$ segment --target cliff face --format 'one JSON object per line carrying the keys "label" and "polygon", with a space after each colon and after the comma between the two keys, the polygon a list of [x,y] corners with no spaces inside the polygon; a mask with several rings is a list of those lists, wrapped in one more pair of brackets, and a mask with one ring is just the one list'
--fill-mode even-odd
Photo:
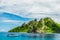
{"label": "cliff face", "polygon": [[33,20],[26,24],[24,23],[20,26],[17,27],[10,30],[8,31],[11,32],[22,32],[35,33],[60,33],[60,24],[59,24],[55,22],[54,23],[54,19],[53,21],[50,17],[45,17],[47,18],[41,18],[38,22],[37,19]]}

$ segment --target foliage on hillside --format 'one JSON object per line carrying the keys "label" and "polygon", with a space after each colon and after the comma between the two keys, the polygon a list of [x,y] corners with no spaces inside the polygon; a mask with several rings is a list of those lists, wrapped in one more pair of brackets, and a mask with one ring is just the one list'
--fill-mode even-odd
{"label": "foliage on hillside", "polygon": [[50,17],[45,17],[47,18],[41,18],[38,22],[37,19],[31,21],[26,24],[27,23],[24,23],[20,26],[17,27],[10,30],[8,31],[11,32],[22,32],[35,33],[60,33],[60,24],[59,24],[55,22],[54,23],[54,19],[53,21]]}

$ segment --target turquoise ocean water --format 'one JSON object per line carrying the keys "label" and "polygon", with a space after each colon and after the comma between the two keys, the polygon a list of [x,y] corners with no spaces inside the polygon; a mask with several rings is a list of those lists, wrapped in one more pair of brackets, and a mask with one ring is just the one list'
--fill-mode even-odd
{"label": "turquoise ocean water", "polygon": [[17,34],[19,36],[8,36],[8,34],[12,34],[12,33],[4,32],[0,32],[0,40],[60,40],[60,34],[37,34],[25,33],[13,33],[13,34]]}

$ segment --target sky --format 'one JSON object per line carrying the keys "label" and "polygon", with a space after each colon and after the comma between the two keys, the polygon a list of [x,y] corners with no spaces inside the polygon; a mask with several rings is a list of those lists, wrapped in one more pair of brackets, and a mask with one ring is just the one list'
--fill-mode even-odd
{"label": "sky", "polygon": [[[29,18],[29,20],[24,20],[23,19],[21,20],[21,19],[13,19],[11,16],[10,19],[6,17],[3,17],[4,18],[0,17],[0,19],[3,21],[0,21],[0,25],[2,26],[0,28],[1,30],[0,31],[8,31],[10,28],[13,28],[13,26],[21,25],[23,22],[26,22],[29,21],[31,19],[31,20],[35,18],[39,19],[39,18],[44,18],[44,17],[51,17],[52,19],[55,20],[56,22],[60,23],[60,0],[0,0],[0,15],[3,14],[3,12],[7,12],[8,14],[16,15],[25,19],[25,18]],[[11,27],[7,25],[11,25]],[[6,27],[4,27],[5,25]],[[21,24],[18,24],[21,23]],[[31,19],[31,18],[33,18]],[[12,24],[14,24],[12,25]],[[17,17],[18,18],[18,17]],[[12,19],[11,19],[12,18]],[[5,24],[6,23],[6,24]]]}

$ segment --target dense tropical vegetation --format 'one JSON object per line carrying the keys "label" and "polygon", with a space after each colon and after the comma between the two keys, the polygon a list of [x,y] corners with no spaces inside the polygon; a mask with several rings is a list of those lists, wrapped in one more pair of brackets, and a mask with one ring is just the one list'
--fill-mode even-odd
{"label": "dense tropical vegetation", "polygon": [[31,21],[26,24],[27,23],[24,23],[20,26],[17,27],[10,30],[8,31],[11,32],[22,32],[35,33],[60,33],[60,24],[57,23],[49,17],[45,17],[47,18],[41,18],[38,22],[37,19]]}

